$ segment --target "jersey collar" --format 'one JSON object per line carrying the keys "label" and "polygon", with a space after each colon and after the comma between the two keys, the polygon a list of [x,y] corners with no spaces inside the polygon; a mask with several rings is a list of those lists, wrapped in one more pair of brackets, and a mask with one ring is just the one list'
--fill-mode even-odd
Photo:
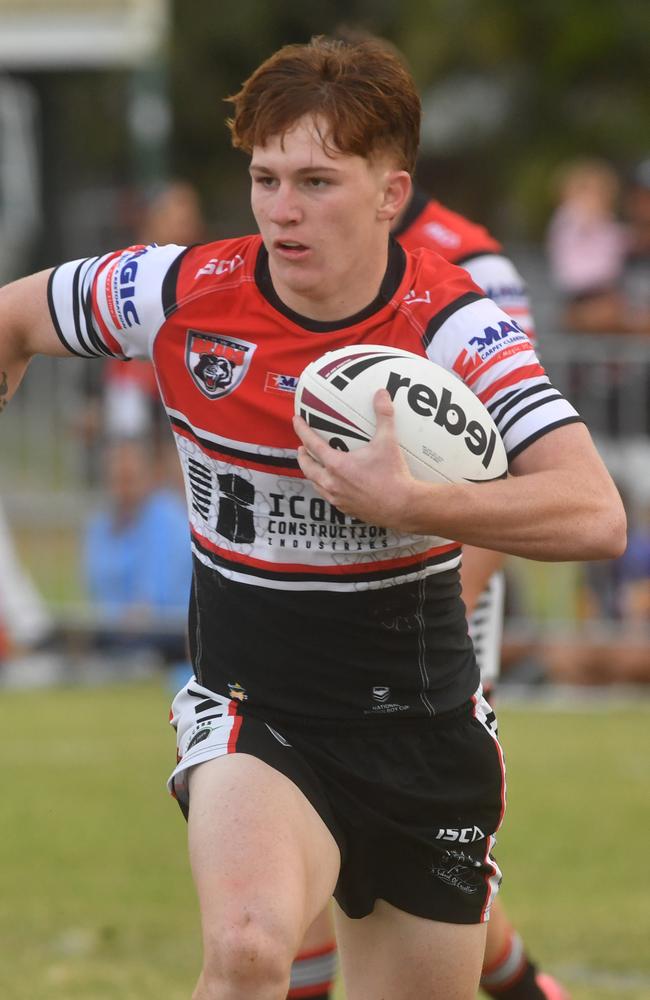
{"label": "jersey collar", "polygon": [[355,325],[369,318],[386,305],[394,296],[404,276],[406,265],[406,256],[404,251],[391,235],[389,243],[387,268],[378,294],[372,302],[362,310],[351,316],[335,321],[319,321],[301,315],[285,305],[276,292],[272,284],[266,248],[262,242],[259,250],[255,270],[255,281],[260,292],[275,309],[296,324],[309,331],[326,333]]}

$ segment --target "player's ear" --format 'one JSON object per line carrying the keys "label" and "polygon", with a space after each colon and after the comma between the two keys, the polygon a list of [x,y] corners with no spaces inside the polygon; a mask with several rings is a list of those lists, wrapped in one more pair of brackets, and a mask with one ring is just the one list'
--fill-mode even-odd
{"label": "player's ear", "polygon": [[385,175],[378,212],[378,219],[393,221],[405,207],[411,195],[412,183],[409,173],[403,170],[389,170]]}

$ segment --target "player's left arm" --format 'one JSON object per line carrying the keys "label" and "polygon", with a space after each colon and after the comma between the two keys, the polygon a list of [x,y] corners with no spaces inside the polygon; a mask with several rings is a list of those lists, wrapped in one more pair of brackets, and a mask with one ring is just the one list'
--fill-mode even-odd
{"label": "player's left arm", "polygon": [[294,418],[295,429],[304,444],[297,453],[301,468],[323,496],[346,514],[407,534],[436,535],[469,544],[537,560],[552,561],[614,558],[625,549],[626,523],[622,501],[584,425],[576,422],[557,427],[535,440],[512,461],[508,478],[480,484],[432,484],[413,479],[399,447],[394,428],[393,403],[385,389],[375,395],[376,432],[371,442],[349,454],[333,449],[298,417]]}

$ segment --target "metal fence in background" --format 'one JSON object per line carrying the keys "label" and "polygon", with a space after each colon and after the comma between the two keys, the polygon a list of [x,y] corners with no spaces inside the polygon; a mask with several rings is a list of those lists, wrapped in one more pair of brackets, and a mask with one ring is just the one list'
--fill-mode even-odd
{"label": "metal fence in background", "polygon": [[[97,455],[90,455],[79,427],[85,401],[82,388],[83,364],[76,360],[35,359],[22,386],[0,421],[0,495],[24,560],[47,599],[63,612],[70,612],[84,599],[77,566],[79,536],[88,512],[98,501],[97,487],[87,473]],[[540,354],[553,382],[569,397],[586,421],[612,474],[632,502],[650,507],[650,340],[620,335],[594,336],[540,336]],[[550,629],[557,616],[570,624],[580,617],[580,574],[572,566],[545,567],[521,586],[522,599],[512,611],[513,618],[524,624],[532,619]]]}

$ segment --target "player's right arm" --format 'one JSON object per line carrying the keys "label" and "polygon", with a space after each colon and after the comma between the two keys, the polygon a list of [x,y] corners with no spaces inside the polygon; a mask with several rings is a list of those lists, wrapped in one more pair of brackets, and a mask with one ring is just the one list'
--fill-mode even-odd
{"label": "player's right arm", "polygon": [[55,356],[70,356],[58,336],[51,318],[48,302],[48,283],[51,270],[46,270],[18,280],[0,288],[0,413],[16,391],[32,357],[36,354]]}
{"label": "player's right arm", "polygon": [[152,341],[166,318],[162,290],[166,275],[186,248],[170,245],[163,247],[134,246],[95,257],[72,261],[19,280],[0,289],[0,411],[16,390],[32,357],[36,354],[64,357],[111,357],[122,359],[150,357]]}

